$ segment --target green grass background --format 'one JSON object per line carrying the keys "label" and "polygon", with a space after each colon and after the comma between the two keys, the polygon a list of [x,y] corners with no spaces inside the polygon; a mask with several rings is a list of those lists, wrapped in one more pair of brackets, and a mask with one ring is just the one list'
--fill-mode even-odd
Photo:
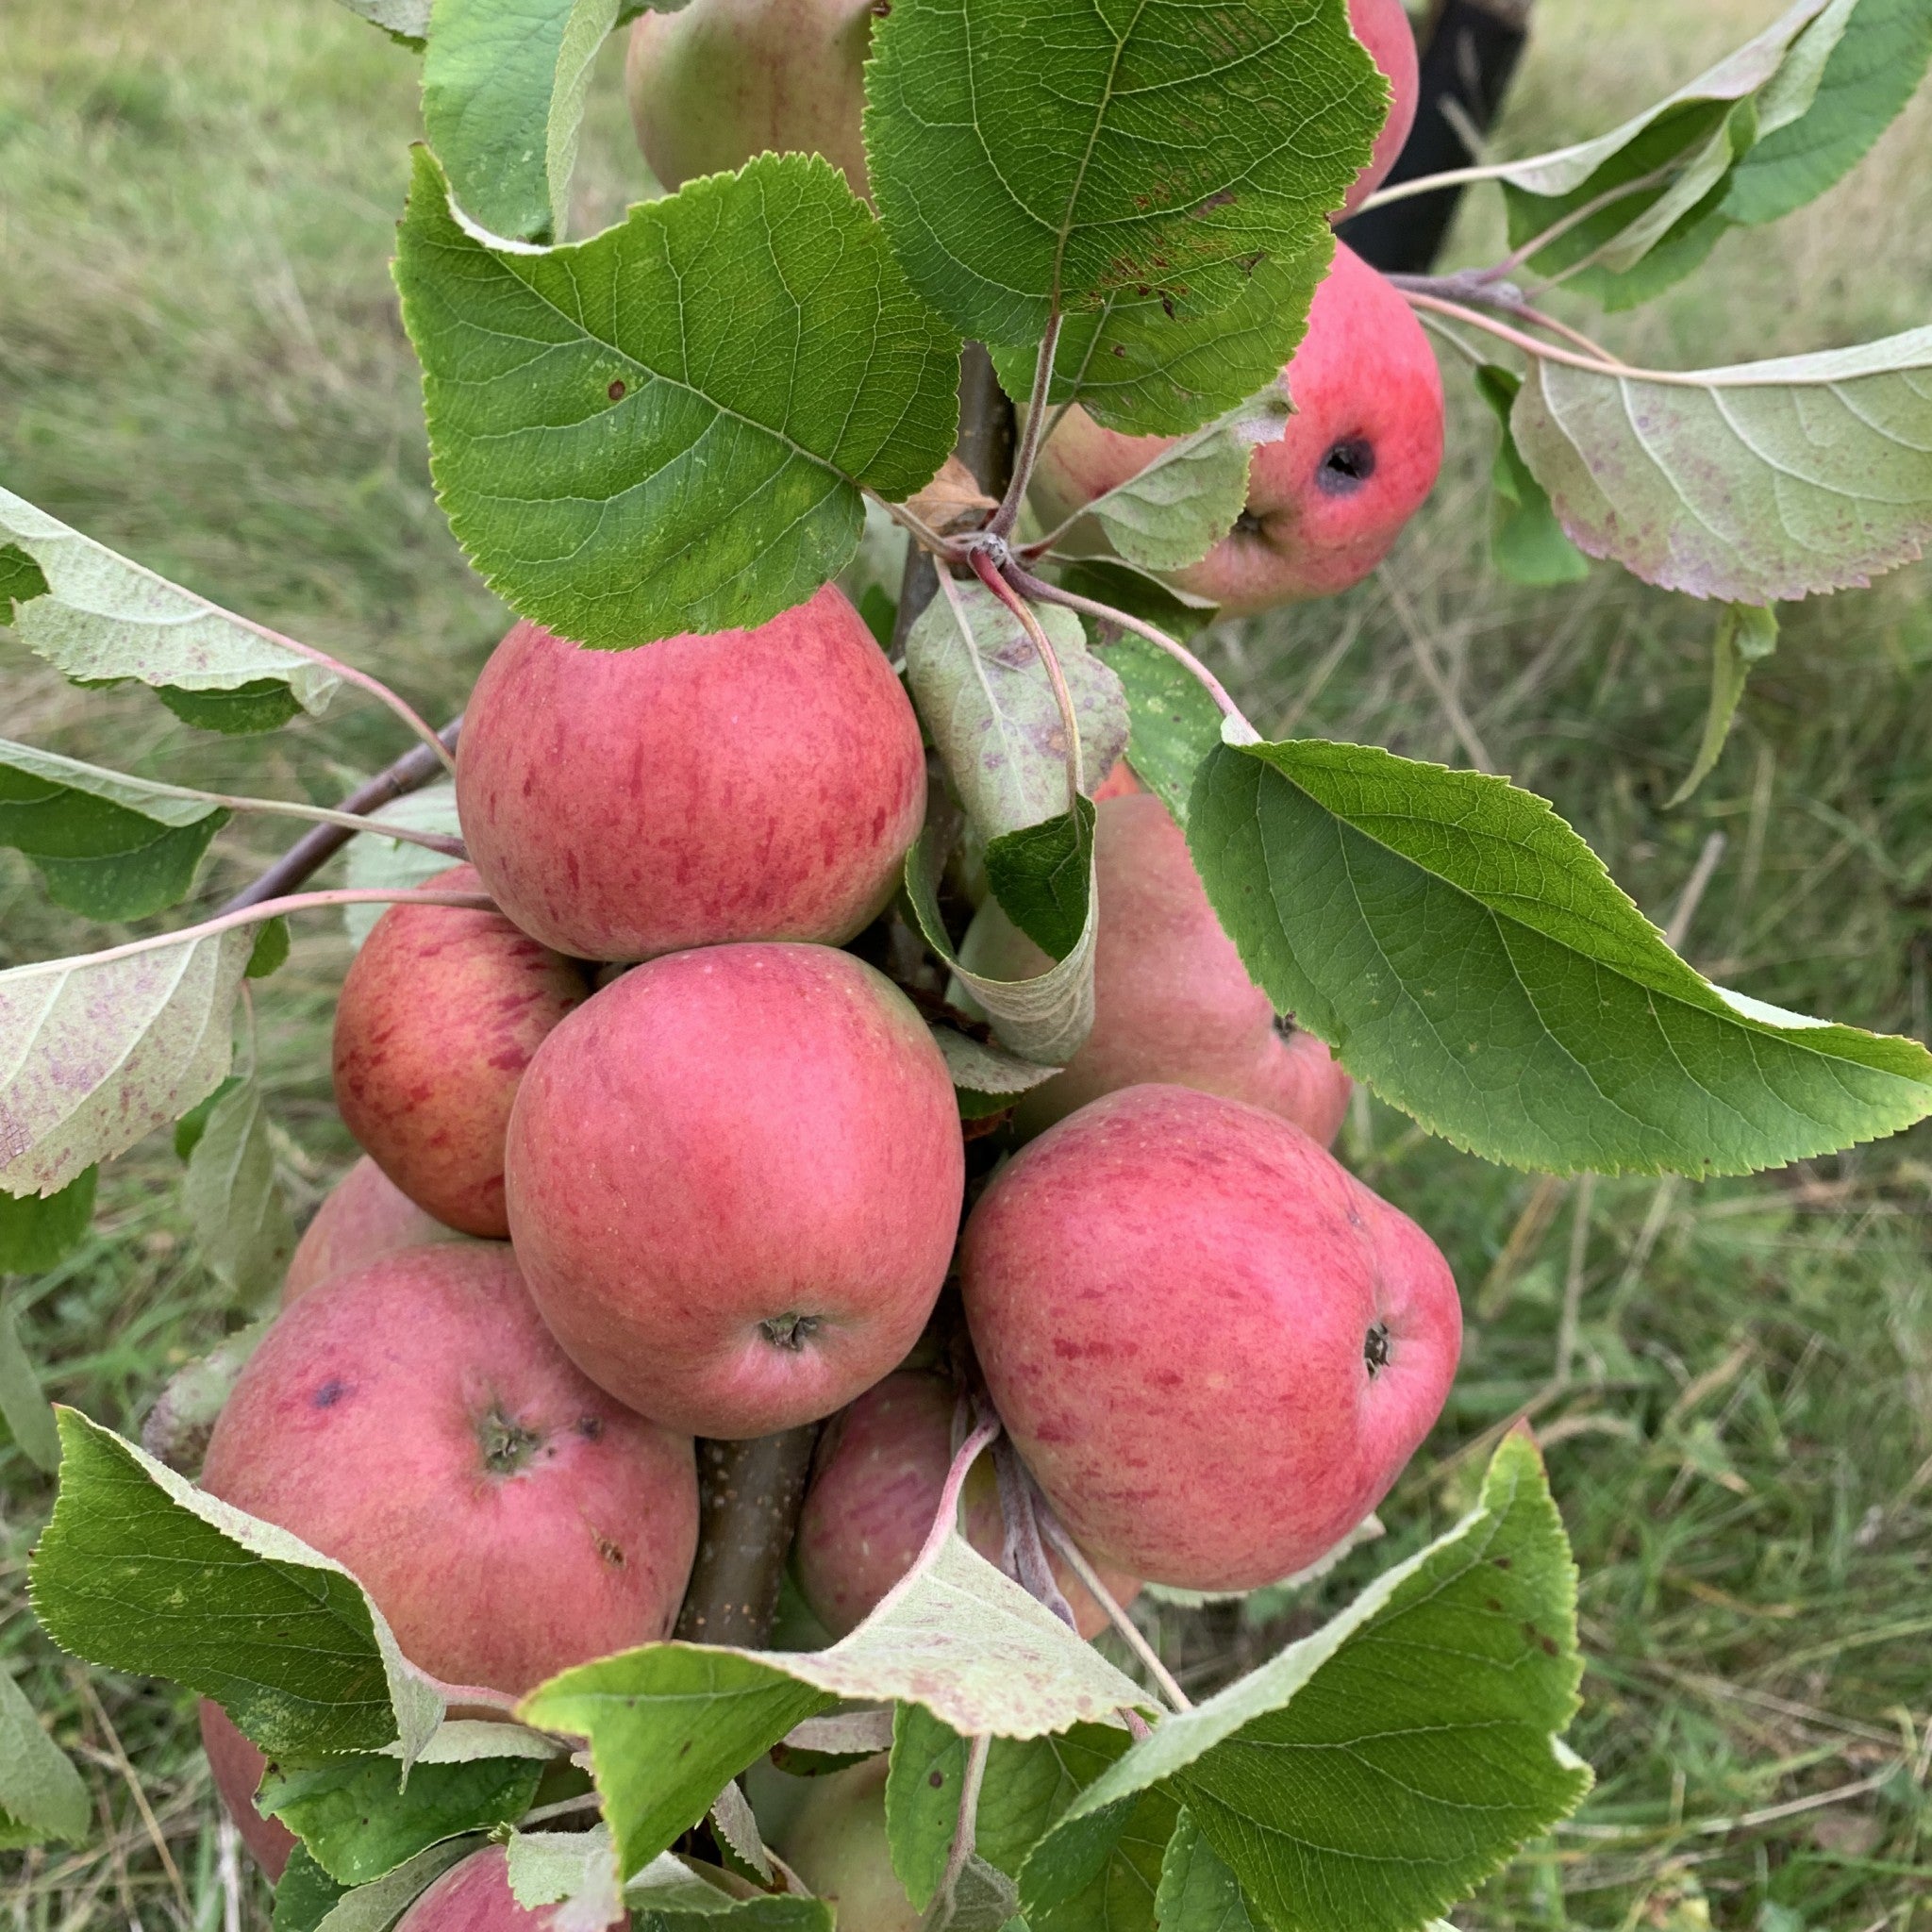
{"label": "green grass background", "polygon": [[[1470,1309],[1467,1363],[1446,1419],[1382,1512],[1390,1532],[1307,1602],[1168,1620],[1162,1637],[1182,1668],[1206,1677],[1257,1658],[1467,1502],[1491,1426],[1532,1402],[1581,1567],[1587,1702],[1574,1739],[1601,1779],[1578,1824],[1536,1846],[1457,1918],[1463,1927],[1932,1928],[1932,1136],[1918,1134],[1745,1183],[1555,1185],[1487,1167],[1364,1100],[1342,1151],[1445,1245]],[[416,117],[413,58],[327,0],[6,0],[0,38],[0,482],[174,577],[376,670],[439,718],[455,708],[505,620],[457,555],[428,491],[415,375],[386,270]],[[1662,809],[1696,747],[1711,615],[1600,565],[1578,590],[1525,594],[1494,579],[1484,552],[1491,423],[1449,358],[1453,450],[1440,488],[1381,575],[1347,597],[1224,631],[1209,648],[1262,728],[1378,741],[1410,755],[1466,763],[1472,748],[1558,804],[1646,910],[1668,921],[1709,840],[1724,841],[1684,942],[1703,971],[1775,1003],[1932,1041],[1932,579],[1924,568],[1789,612],[1776,658],[1757,671],[1720,768],[1686,808]],[[245,1865],[228,1868],[184,1697],[161,1686],[75,1672],[38,1635],[25,1603],[25,1558],[50,1493],[18,1452],[0,1443],[0,1648],[91,1781],[99,1826],[89,1844],[0,1856],[1,1921],[23,1928],[266,1924],[266,1892]],[[1695,366],[1843,342],[1921,325],[1932,304],[1932,102],[1923,97],[1851,181],[1775,230],[1732,237],[1690,287],[1597,331],[1623,355]],[[131,1432],[162,1376],[232,1322],[185,1244],[174,1157],[158,1137],[107,1173],[95,1236],[59,1271],[6,1291],[54,1394]],[[4,733],[151,773],[331,801],[404,744],[390,715],[345,694],[327,720],[235,744],[190,732],[143,693],[78,694],[0,632]],[[1545,0],[1499,149],[1524,154],[1613,125],[1769,20],[1772,0]],[[344,942],[311,919],[286,971],[258,990],[260,1041],[288,1187],[306,1210],[350,1157],[329,1099],[325,1038]],[[602,227],[651,187],[625,125],[614,45],[594,87],[572,228]],[[0,852],[0,964],[103,942],[45,902],[25,864]],[[232,891],[287,834],[243,824],[207,872],[206,899]],[[1495,208],[1476,197],[1456,243],[1463,259],[1494,258]]]}

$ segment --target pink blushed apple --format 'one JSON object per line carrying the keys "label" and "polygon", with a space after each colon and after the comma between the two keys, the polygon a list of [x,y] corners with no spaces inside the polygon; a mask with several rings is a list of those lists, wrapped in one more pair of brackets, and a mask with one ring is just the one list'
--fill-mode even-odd
{"label": "pink blushed apple", "polygon": [[[509,1881],[507,1849],[500,1845],[488,1845],[465,1857],[439,1876],[409,1907],[393,1928],[393,1932],[554,1932],[563,1908],[558,1906],[525,1907],[518,1904]],[[627,1913],[609,1922],[612,1928],[630,1924]],[[730,1903],[720,1893],[721,1909]]]}
{"label": "pink blushed apple", "polygon": [[1419,102],[1419,61],[1415,34],[1403,0],[1349,0],[1349,25],[1391,86],[1391,109],[1374,142],[1371,162],[1349,190],[1342,213],[1351,213],[1387,179],[1413,126]]}
{"label": "pink blushed apple", "polygon": [[849,954],[805,944],[741,944],[666,956],[624,974],[555,1030],[530,1064],[511,1119],[507,1165],[511,1238],[545,1321],[575,1361],[621,1400],[677,1428],[718,1439],[759,1436],[828,1415],[891,1371],[918,1339],[946,1274],[963,1191],[963,1143],[946,1064],[915,1008],[891,981]]}
{"label": "pink blushed apple", "polygon": [[1382,1499],[1440,1413],[1454,1377],[1460,1343],[1460,1307],[1447,1262],[1416,1224],[1363,1186],[1306,1134],[1266,1111],[1177,1087],[1140,1086],[1100,1099],[1041,1136],[994,1178],[969,1219],[958,1263],[969,1326],[995,1405],[1021,1453],[1070,1532],[1089,1553],[1158,1583],[1200,1590],[1242,1591],[1301,1570],[1334,1545]]}
{"label": "pink blushed apple", "polygon": [[689,1577],[698,1526],[692,1442],[625,1409],[573,1368],[542,1325],[507,1245],[466,1242],[408,1250],[315,1286],[281,1315],[242,1373],[212,1433],[201,1483],[211,1494],[286,1529],[352,1571],[388,1619],[406,1656],[437,1678],[519,1694],[567,1666],[668,1635]]}
{"label": "pink blushed apple", "polygon": [[272,1883],[278,1882],[298,1840],[278,1818],[265,1817],[256,1808],[254,1798],[266,1767],[265,1757],[215,1702],[203,1698],[197,1706],[200,1730],[214,1786],[242,1840]]}
{"label": "pink blushed apple", "polygon": [[408,1248],[457,1241],[464,1237],[433,1219],[398,1189],[367,1155],[362,1156],[325,1196],[301,1236],[285,1275],[281,1296],[285,1307],[323,1280],[358,1270],[385,1256]]}
{"label": "pink blushed apple", "polygon": [[830,585],[757,629],[675,637],[625,651],[587,651],[525,622],[510,631],[486,665],[468,706],[458,755],[457,792],[463,833],[474,864],[505,914],[544,944],[577,958],[629,961],[698,945],[750,940],[803,940],[838,944],[857,934],[890,898],[924,811],[925,772],[919,723],[885,656],[847,597]]}

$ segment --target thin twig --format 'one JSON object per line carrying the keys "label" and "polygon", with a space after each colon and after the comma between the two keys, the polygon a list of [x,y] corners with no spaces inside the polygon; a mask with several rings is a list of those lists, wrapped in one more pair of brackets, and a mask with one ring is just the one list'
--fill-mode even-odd
{"label": "thin twig", "polygon": [[1469,271],[1445,275],[1395,274],[1387,278],[1406,297],[1431,296],[1496,310],[1562,337],[1585,353],[1622,369],[1628,366],[1591,337],[1530,303],[1519,289],[1510,284],[1491,285],[1485,280],[1486,272]]}
{"label": "thin twig", "polygon": [[1047,1539],[1073,1568],[1084,1587],[1107,1613],[1111,1624],[1126,1642],[1175,1710],[1184,1711],[1192,1708],[1192,1703],[1127,1613],[1107,1587],[1103,1579],[1048,1507],[1040,1510],[1041,1525]]}
{"label": "thin twig", "polygon": [[1010,478],[999,507],[986,526],[988,531],[1005,540],[1017,524],[1042,437],[1056,351],[1063,319],[1057,310],[1050,318],[1039,348],[1031,393]]}

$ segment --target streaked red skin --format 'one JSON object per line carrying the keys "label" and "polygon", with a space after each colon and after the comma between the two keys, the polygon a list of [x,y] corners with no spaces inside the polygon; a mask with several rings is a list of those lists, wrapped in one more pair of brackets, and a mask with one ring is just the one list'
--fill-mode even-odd
{"label": "streaked red skin", "polygon": [[832,585],[755,630],[676,637],[626,651],[585,651],[526,623],[513,627],[488,662],[468,705],[458,757],[457,793],[466,847],[493,897],[516,924],[558,952],[593,960],[635,960],[698,945],[762,939],[842,942],[863,928],[891,895],[924,812],[925,772],[918,721],[887,659],[849,600]]}
{"label": "streaked red skin", "polygon": [[[1154,1581],[1197,1590],[1244,1590],[1300,1571],[1334,1545],[1382,1499],[1440,1413],[1455,1374],[1460,1343],[1460,1307],[1447,1262],[1418,1226],[1358,1182],[1312,1140],[1268,1112],[1181,1088],[1147,1086],[1108,1096],[1049,1130],[996,1176],[969,1219],[959,1263],[968,1323],[994,1403],[1028,1466],[1083,1549]],[[1386,1361],[1372,1374],[1365,1346],[1373,1329],[1385,1333]]]}
{"label": "streaked red skin", "polygon": [[[408,1250],[316,1286],[283,1314],[244,1369],[212,1433],[201,1483],[210,1493],[289,1530],[356,1574],[390,1622],[405,1655],[439,1679],[519,1694],[570,1665],[668,1636],[689,1576],[698,1528],[693,1444],[625,1409],[574,1369],[543,1328],[507,1246],[463,1243]],[[506,1426],[527,1433],[512,1457],[487,1453]]]}
{"label": "streaked red skin", "polygon": [[277,1882],[298,1840],[278,1819],[263,1817],[255,1807],[254,1796],[267,1764],[263,1756],[213,1701],[202,1698],[198,1709],[202,1739],[216,1790],[243,1841],[272,1883]]}
{"label": "streaked red skin", "polygon": [[1402,0],[1348,0],[1350,27],[1389,82],[1392,97],[1390,112],[1374,143],[1371,161],[1348,192],[1342,211],[1346,216],[1381,185],[1396,161],[1413,125],[1419,101],[1419,59],[1415,35]]}
{"label": "streaked red skin", "polygon": [[[673,1426],[711,1438],[756,1437],[830,1414],[891,1371],[918,1339],[946,1274],[963,1192],[963,1146],[950,1077],[928,1030],[899,989],[855,957],[815,945],[767,944],[710,947],[657,959],[623,974],[558,1027],[533,1059],[513,1112],[507,1153],[512,1239],[542,1315],[567,1353],[618,1398]],[[817,1320],[800,1347],[779,1346],[759,1325],[791,1314]]]}
{"label": "streaked red skin", "polygon": [[[1265,1108],[1330,1144],[1346,1112],[1353,1083],[1324,1042],[1298,1028],[1281,1029],[1270,997],[1250,978],[1208,900],[1180,829],[1156,794],[1138,791],[1103,800],[1096,814],[1096,883],[1101,912],[1095,953],[1095,1014],[1092,1032],[1063,1072],[1023,1096],[1012,1118],[1022,1134],[1035,1134],[1104,1094],[1150,1081],[1184,1085]],[[974,919],[961,953],[966,964],[997,977],[1022,978],[1046,970],[1047,958],[990,899]]]}
{"label": "streaked red skin", "polygon": [[[899,1371],[865,1392],[832,1421],[821,1441],[793,1547],[797,1577],[808,1605],[836,1640],[856,1627],[911,1566],[933,1524],[950,1464],[954,1391],[945,1378],[921,1371]],[[965,1483],[965,1533],[974,1549],[997,1564],[1006,1530],[991,1457],[981,1456]],[[1108,1624],[1108,1614],[1058,1553],[1049,1552],[1049,1562],[1083,1637],[1091,1639]],[[1103,1571],[1101,1579],[1123,1605],[1139,1592],[1139,1580],[1122,1573]]]}
{"label": "streaked red skin", "polygon": [[[463,1233],[498,1240],[508,1235],[503,1182],[503,1146],[515,1090],[533,1052],[555,1025],[590,994],[590,982],[579,965],[541,945],[499,912],[401,903],[384,911],[348,969],[338,1003],[333,1040],[333,1077],[338,1108],[351,1134],[402,1192],[434,1220]],[[484,890],[475,870],[462,865],[438,875],[430,884],[450,892]]]}
{"label": "streaked red skin", "polygon": [[[1296,410],[1280,441],[1255,449],[1244,520],[1199,562],[1168,576],[1178,588],[1213,600],[1228,615],[1253,614],[1287,603],[1335,594],[1357,582],[1380,561],[1434,486],[1443,456],[1443,401],[1440,371],[1426,337],[1408,306],[1387,281],[1339,241],[1333,268],[1316,293],[1306,337],[1283,374]],[[1034,505],[1050,526],[1140,472],[1173,438],[1124,435],[1103,427],[1076,405],[1069,409],[1041,454],[1032,487]],[[1331,452],[1358,446],[1373,452],[1374,474],[1355,484],[1329,465]]]}
{"label": "streaked red skin", "polygon": [[438,1222],[408,1199],[367,1155],[363,1155],[325,1197],[299,1240],[284,1278],[281,1300],[285,1307],[323,1280],[359,1269],[393,1252],[463,1239],[458,1232]]}
{"label": "streaked red skin", "polygon": [[[555,1925],[561,1907],[555,1905],[527,1909],[518,1904],[509,1885],[507,1849],[500,1845],[489,1845],[455,1864],[425,1890],[397,1923],[393,1932],[544,1932]],[[613,1928],[629,1924],[628,1915],[610,1922]]]}

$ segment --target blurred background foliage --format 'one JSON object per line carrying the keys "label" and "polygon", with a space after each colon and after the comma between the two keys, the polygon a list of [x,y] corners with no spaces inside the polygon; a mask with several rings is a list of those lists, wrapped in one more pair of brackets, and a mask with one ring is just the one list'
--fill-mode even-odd
{"label": "blurred background foliage", "polygon": [[[1464,1928],[1932,1929],[1932,1132],[1740,1183],[1551,1182],[1486,1167],[1363,1097],[1341,1152],[1446,1247],[1471,1317],[1464,1375],[1444,1422],[1381,1513],[1389,1531],[1306,1597],[1156,1616],[1176,1665],[1204,1682],[1257,1660],[1465,1505],[1496,1424],[1531,1405],[1581,1566],[1586,1706],[1574,1738],[1601,1780],[1580,1821],[1532,1850],[1457,1918]],[[416,119],[415,58],[327,0],[7,0],[0,46],[0,481],[65,520],[233,607],[375,669],[439,719],[455,709],[506,619],[461,562],[429,492],[416,377],[387,270]],[[1451,356],[1451,456],[1439,490],[1381,574],[1347,597],[1217,631],[1208,649],[1263,730],[1380,741],[1410,756],[1491,765],[1551,798],[1705,973],[1776,1004],[1932,1040],[1932,572],[1787,610],[1776,656],[1756,671],[1723,762],[1688,806],[1663,809],[1696,750],[1713,613],[1600,565],[1574,590],[1532,593],[1499,581],[1486,556],[1493,423]],[[183,1695],[71,1668],[37,1635],[25,1599],[25,1559],[51,1490],[0,1441],[0,1651],[89,1775],[99,1823],[89,1844],[0,1855],[0,1906],[17,1927],[266,1925],[266,1890],[225,1841]],[[1854,177],[1775,230],[1733,234],[1690,285],[1596,331],[1625,358],[1701,366],[1867,339],[1923,324],[1932,291],[1932,98],[1922,97]],[[160,1379],[235,1320],[186,1246],[174,1153],[158,1136],[104,1174],[95,1234],[55,1274],[10,1284],[9,1302],[55,1395],[131,1434]],[[79,694],[0,632],[4,733],[144,772],[332,801],[403,747],[389,714],[344,695],[327,719],[253,741],[195,734],[142,691]],[[1496,147],[1524,154],[1613,125],[1764,24],[1772,0],[1546,0]],[[326,1033],[345,941],[315,919],[255,1001],[285,1184],[305,1213],[350,1158],[328,1091]],[[627,131],[614,42],[593,86],[572,232],[591,233],[653,189]],[[0,965],[108,942],[47,903],[25,862],[0,852]],[[212,904],[287,839],[259,821],[231,832],[203,885]],[[1467,205],[1451,258],[1488,261],[1502,252],[1494,203]]]}

